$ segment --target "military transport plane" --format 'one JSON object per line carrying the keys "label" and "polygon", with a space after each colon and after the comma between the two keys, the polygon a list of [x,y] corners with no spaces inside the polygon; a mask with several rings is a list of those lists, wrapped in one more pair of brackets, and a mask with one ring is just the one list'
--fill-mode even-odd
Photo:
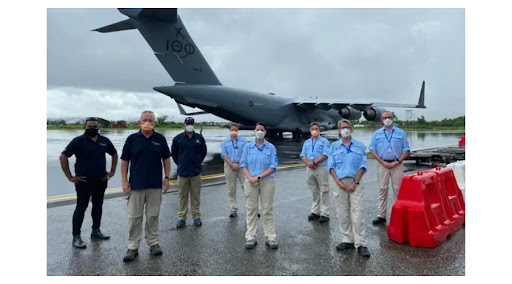
{"label": "military transport plane", "polygon": [[[300,137],[304,133],[309,134],[309,123],[316,120],[320,125],[322,130],[336,129],[339,118],[358,120],[362,115],[369,121],[379,121],[381,113],[385,111],[384,107],[419,108],[426,108],[424,104],[424,95],[425,81],[422,85],[418,104],[368,103],[352,103],[329,100],[306,100],[295,98],[279,97],[272,93],[261,93],[227,87],[221,84],[189,34],[178,14],[176,9],[118,9],[122,14],[127,15],[128,19],[94,30],[103,33],[113,32],[134,29],[138,29],[153,50],[154,54],[175,82],[173,86],[160,86],[153,89],[175,100],[182,114],[195,115],[210,113],[230,121],[238,122],[242,125],[242,129],[253,129],[256,122],[263,122],[268,126],[268,136],[282,136],[282,131],[291,131],[295,137]],[[204,111],[190,113],[186,113],[181,105],[198,108]]]}

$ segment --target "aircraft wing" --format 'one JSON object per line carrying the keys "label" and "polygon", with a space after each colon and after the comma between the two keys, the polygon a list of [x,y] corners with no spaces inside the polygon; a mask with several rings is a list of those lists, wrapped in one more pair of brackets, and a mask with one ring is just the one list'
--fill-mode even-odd
{"label": "aircraft wing", "polygon": [[419,99],[417,104],[411,104],[389,103],[380,102],[364,103],[355,103],[341,102],[334,100],[311,100],[313,99],[300,100],[300,99],[292,101],[291,103],[303,109],[308,110],[321,109],[326,111],[332,109],[339,111],[340,110],[347,107],[350,107],[357,110],[363,111],[370,107],[386,107],[409,108],[426,108],[424,103],[425,81],[423,81]]}

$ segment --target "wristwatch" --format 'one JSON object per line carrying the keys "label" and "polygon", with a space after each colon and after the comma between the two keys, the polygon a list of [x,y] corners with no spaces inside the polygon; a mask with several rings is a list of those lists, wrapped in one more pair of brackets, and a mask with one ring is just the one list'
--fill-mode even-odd
{"label": "wristwatch", "polygon": [[171,179],[167,176],[165,176],[164,179],[166,179],[170,180]]}
{"label": "wristwatch", "polygon": [[315,166],[317,165],[314,160],[313,163]]}
{"label": "wristwatch", "polygon": [[354,180],[354,184],[355,182],[358,186],[359,184],[359,180],[355,179]]}
{"label": "wristwatch", "polygon": [[257,176],[257,179],[260,180],[261,178],[261,176]]}

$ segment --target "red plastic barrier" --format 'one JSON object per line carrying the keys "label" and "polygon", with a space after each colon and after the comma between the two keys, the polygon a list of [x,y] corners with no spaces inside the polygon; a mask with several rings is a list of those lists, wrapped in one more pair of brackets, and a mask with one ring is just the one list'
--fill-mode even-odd
{"label": "red plastic barrier", "polygon": [[454,174],[453,169],[449,168],[436,167],[435,169],[429,170],[424,173],[429,172],[434,173],[438,175],[438,185],[443,198],[444,207],[449,219],[451,222],[450,226],[449,226],[451,234],[460,229],[465,222],[465,205],[462,193],[457,184]]}
{"label": "red plastic barrier", "polygon": [[449,234],[451,234],[452,225],[445,208],[445,203],[443,195],[439,186],[439,174],[432,172],[418,173],[415,175],[405,176],[402,181],[398,196],[396,201],[392,208],[390,222],[387,228],[388,238],[400,243],[409,242],[410,246],[427,247],[434,247],[444,241]]}
{"label": "red plastic barrier", "polygon": [[459,148],[460,147],[465,146],[465,136],[462,136],[458,143]]}

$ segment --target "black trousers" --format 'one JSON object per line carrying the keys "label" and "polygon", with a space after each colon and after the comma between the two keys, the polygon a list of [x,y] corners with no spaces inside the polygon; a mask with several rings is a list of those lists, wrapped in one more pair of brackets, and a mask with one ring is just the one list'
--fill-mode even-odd
{"label": "black trousers", "polygon": [[77,195],[77,202],[72,221],[73,225],[73,236],[80,235],[81,233],[81,227],[84,219],[84,215],[87,208],[90,200],[92,201],[92,210],[91,214],[93,222],[92,229],[99,229],[101,224],[102,208],[105,190],[106,190],[108,181],[100,181],[89,180],[86,182],[80,182],[75,184],[75,188]]}

